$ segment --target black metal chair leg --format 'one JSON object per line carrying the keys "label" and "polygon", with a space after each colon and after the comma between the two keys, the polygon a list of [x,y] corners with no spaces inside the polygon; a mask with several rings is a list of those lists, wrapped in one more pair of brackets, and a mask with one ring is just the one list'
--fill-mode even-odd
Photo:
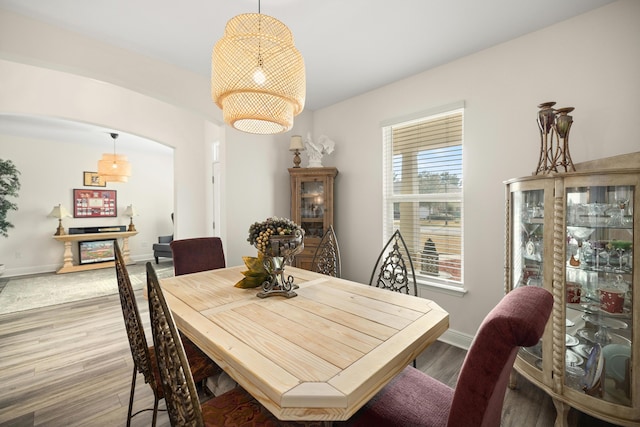
{"label": "black metal chair leg", "polygon": [[130,427],[132,416],[132,410],[134,395],[136,381],[137,371],[135,364],[133,368],[133,373],[131,387],[129,403],[128,409],[127,420],[127,427]]}
{"label": "black metal chair leg", "polygon": [[154,403],[153,414],[152,427],[155,427],[156,425],[157,416],[158,410],[158,406],[159,400],[157,396],[154,396]]}

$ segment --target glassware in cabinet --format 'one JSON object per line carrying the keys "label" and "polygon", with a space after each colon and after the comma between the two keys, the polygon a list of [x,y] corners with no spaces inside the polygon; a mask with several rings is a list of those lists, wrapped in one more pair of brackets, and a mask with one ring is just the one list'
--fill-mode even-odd
{"label": "glassware in cabinet", "polygon": [[566,187],[566,220],[567,228],[565,296],[567,322],[573,322],[572,328],[567,323],[567,336],[575,338],[575,345],[566,347],[565,360],[567,374],[564,381],[567,386],[608,402],[626,406],[632,406],[631,372],[633,333],[633,245],[634,235],[632,215],[636,188],[630,185]]}
{"label": "glassware in cabinet", "polygon": [[301,225],[305,232],[305,237],[310,238],[322,238],[324,231],[323,227],[325,207],[325,202],[324,181],[303,181],[300,183],[301,187]]}
{"label": "glassware in cabinet", "polygon": [[[545,219],[545,205],[554,206],[550,197],[553,193],[552,181],[544,180],[533,185],[525,182],[510,184],[508,193],[510,210],[509,215],[511,219],[508,233],[509,237],[508,244],[510,253],[508,269],[508,290],[523,286],[533,286],[544,287],[550,290],[551,286],[550,268],[545,266],[545,262],[547,246],[545,242],[545,229],[553,227],[550,218]],[[519,353],[520,359],[528,364],[528,369],[535,375],[541,375],[545,354],[550,354],[550,343],[545,346],[549,349],[543,352],[544,344],[542,340],[533,346],[521,349]]]}

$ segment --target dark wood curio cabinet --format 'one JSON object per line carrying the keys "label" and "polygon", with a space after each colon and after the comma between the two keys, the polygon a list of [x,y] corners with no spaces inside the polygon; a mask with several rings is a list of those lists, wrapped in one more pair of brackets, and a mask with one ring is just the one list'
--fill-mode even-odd
{"label": "dark wood curio cabinet", "polygon": [[323,167],[319,168],[289,168],[291,191],[291,219],[305,230],[304,243],[304,251],[296,256],[293,266],[310,270],[313,256],[324,234],[330,225],[333,225],[334,217],[334,180],[338,173],[337,169],[333,167]]}

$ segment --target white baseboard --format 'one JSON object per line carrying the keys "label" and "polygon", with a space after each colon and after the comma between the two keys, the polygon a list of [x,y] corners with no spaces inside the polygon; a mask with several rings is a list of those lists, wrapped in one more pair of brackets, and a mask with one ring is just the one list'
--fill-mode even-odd
{"label": "white baseboard", "polygon": [[[59,264],[50,264],[48,265],[42,265],[14,268],[5,268],[4,272],[0,276],[3,279],[8,279],[12,277],[18,277],[28,275],[48,273],[55,273],[63,265]],[[135,257],[131,257],[132,261],[137,264],[144,264],[148,261],[155,265],[154,256],[147,254]],[[164,258],[160,258],[160,263]]]}
{"label": "white baseboard", "polygon": [[1,278],[8,278],[28,275],[46,273],[55,273],[60,267],[60,265],[41,265],[37,266],[33,266],[21,268],[6,268]]}
{"label": "white baseboard", "polygon": [[441,336],[440,336],[438,340],[443,342],[463,349],[468,350],[473,340],[474,336],[466,334],[453,330],[449,329]]}

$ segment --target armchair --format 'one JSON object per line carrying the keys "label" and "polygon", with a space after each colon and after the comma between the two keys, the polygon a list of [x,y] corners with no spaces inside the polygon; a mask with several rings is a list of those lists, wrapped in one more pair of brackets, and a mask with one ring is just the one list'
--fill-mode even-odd
{"label": "armchair", "polygon": [[[170,244],[173,240],[173,235],[168,235],[164,236],[158,236],[158,243],[154,244],[153,245],[154,256],[156,264],[159,264],[159,258],[162,257],[173,258],[172,252]],[[171,218],[172,224],[174,221],[174,213],[171,213]]]}
{"label": "armchair", "polygon": [[160,263],[159,262],[159,257],[163,257],[172,258],[172,252],[170,244],[173,240],[173,235],[169,235],[165,236],[158,236],[158,243],[153,244],[153,248],[154,256],[156,264]]}

